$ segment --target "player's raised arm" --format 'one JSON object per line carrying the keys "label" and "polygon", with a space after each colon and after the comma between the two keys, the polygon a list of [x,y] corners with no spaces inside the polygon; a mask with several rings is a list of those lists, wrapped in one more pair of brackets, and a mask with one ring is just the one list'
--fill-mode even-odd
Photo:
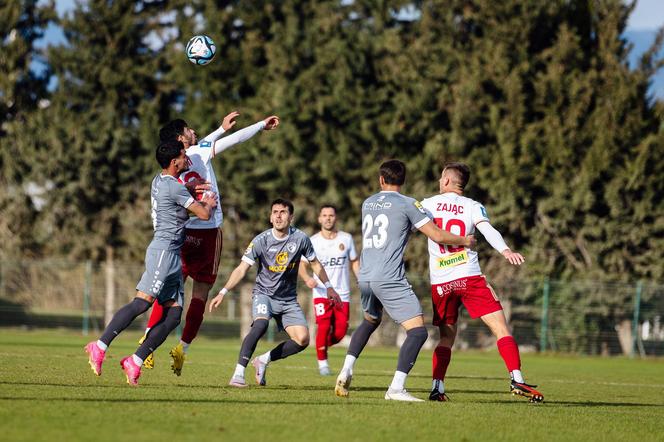
{"label": "player's raised arm", "polygon": [[317,258],[314,258],[310,263],[313,271],[319,278],[322,283],[323,283],[327,290],[327,298],[331,301],[333,305],[341,305],[341,299],[332,286],[323,265],[319,262]]}
{"label": "player's raised arm", "polygon": [[217,195],[213,193],[209,193],[211,194],[204,195],[200,202],[195,201],[186,208],[195,215],[202,220],[206,220],[210,219],[217,204]]}
{"label": "player's raised arm", "polygon": [[500,233],[487,221],[481,221],[475,226],[482,234],[492,247],[499,252],[513,265],[520,265],[525,262],[525,258],[521,254],[514,252],[508,247]]}
{"label": "player's raised arm", "polygon": [[462,246],[472,248],[477,244],[474,235],[460,236],[439,228],[438,228],[431,220],[418,228],[418,230],[426,235],[430,239],[439,244]]}
{"label": "player's raised arm", "polygon": [[234,288],[245,276],[247,272],[251,265],[243,260],[232,272],[229,277],[223,288],[219,292],[217,296],[210,301],[209,311],[212,312],[213,308],[217,308],[221,304],[226,293]]}
{"label": "player's raised arm", "polygon": [[224,133],[232,128],[236,123],[235,118],[240,115],[237,111],[233,111],[224,117],[221,124],[217,129],[200,140],[200,142],[204,142],[213,143],[219,139]]}
{"label": "player's raised arm", "polygon": [[213,155],[216,155],[233,146],[249,139],[262,130],[271,130],[276,128],[279,124],[279,118],[276,116],[270,116],[265,119],[245,128],[242,129],[230,135],[218,140],[214,144]]}

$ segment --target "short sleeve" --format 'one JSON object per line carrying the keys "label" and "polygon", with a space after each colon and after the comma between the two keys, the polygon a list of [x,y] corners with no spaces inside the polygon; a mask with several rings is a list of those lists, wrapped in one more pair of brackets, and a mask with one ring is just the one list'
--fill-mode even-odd
{"label": "short sleeve", "polygon": [[184,185],[174,180],[172,180],[170,184],[170,189],[172,198],[174,199],[175,203],[187,209],[195,200],[194,199]]}
{"label": "short sleeve", "polygon": [[317,258],[316,257],[316,256],[313,245],[310,239],[305,235],[303,235],[302,248],[302,256],[307,260],[310,262]]}
{"label": "short sleeve", "polygon": [[349,260],[354,261],[355,261],[358,257],[354,242],[352,235],[348,234],[348,254]]}
{"label": "short sleeve", "polygon": [[405,214],[416,229],[421,227],[431,220],[427,214],[424,208],[421,203],[413,199],[409,199],[406,203]]}
{"label": "short sleeve", "polygon": [[485,208],[483,205],[477,202],[473,202],[471,211],[472,225],[476,225],[480,222],[485,221],[489,221],[489,217]]}
{"label": "short sleeve", "polygon": [[243,261],[252,266],[258,258],[260,254],[261,250],[260,249],[260,244],[258,240],[257,242],[258,237],[255,237],[250,243],[247,247],[242,257],[242,261]]}

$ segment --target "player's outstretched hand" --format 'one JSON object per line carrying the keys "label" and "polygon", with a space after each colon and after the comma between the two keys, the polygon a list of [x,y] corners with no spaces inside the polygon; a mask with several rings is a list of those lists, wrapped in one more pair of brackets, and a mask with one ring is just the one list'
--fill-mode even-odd
{"label": "player's outstretched hand", "polygon": [[204,203],[207,207],[212,208],[216,207],[217,203],[218,197],[216,193],[210,191],[206,191],[201,199],[201,203]]}
{"label": "player's outstretched hand", "polygon": [[236,123],[235,118],[236,118],[240,115],[238,111],[234,111],[225,116],[222,122],[222,128],[226,131],[227,131],[233,127]]}
{"label": "player's outstretched hand", "polygon": [[308,286],[306,287],[312,288],[312,289],[317,287],[318,284],[317,283],[315,279],[312,278],[308,280],[304,283]]}
{"label": "player's outstretched hand", "polygon": [[342,302],[340,297],[333,288],[328,288],[327,290],[327,294],[328,298],[332,303],[332,307],[340,306]]}
{"label": "player's outstretched hand", "polygon": [[197,195],[202,194],[211,189],[211,185],[209,181],[203,180],[197,178],[189,181],[185,184],[185,186],[191,195],[195,197]]}
{"label": "player's outstretched hand", "polygon": [[469,235],[465,237],[466,241],[467,242],[463,245],[466,247],[470,248],[474,248],[475,247],[477,243],[476,239],[474,235]]}
{"label": "player's outstretched hand", "polygon": [[265,125],[264,130],[271,130],[277,128],[280,123],[279,117],[274,115],[268,117],[264,119]]}
{"label": "player's outstretched hand", "polygon": [[525,262],[525,258],[520,254],[516,252],[511,251],[510,249],[507,249],[502,252],[502,254],[511,264],[516,265],[520,265]]}
{"label": "player's outstretched hand", "polygon": [[223,300],[225,295],[220,292],[216,297],[212,299],[209,305],[209,311],[210,313],[221,304]]}

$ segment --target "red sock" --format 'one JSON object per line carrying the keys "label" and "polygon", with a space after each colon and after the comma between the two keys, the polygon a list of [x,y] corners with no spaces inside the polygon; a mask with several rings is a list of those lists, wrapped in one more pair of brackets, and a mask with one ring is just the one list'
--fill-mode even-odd
{"label": "red sock", "polygon": [[520,370],[521,364],[518,346],[516,342],[512,336],[505,336],[497,341],[498,350],[509,372],[516,370]]}
{"label": "red sock", "polygon": [[162,319],[163,313],[163,306],[155,301],[152,306],[151,313],[147,324],[147,328],[151,328],[155,326]]}
{"label": "red sock", "polygon": [[187,312],[185,326],[182,335],[181,340],[186,343],[190,344],[196,336],[199,330],[203,320],[205,309],[206,301],[198,298],[192,298]]}
{"label": "red sock", "polygon": [[451,348],[443,346],[437,346],[434,351],[432,361],[432,369],[433,379],[444,380],[445,374],[451,359]]}
{"label": "red sock", "polygon": [[326,360],[328,355],[327,352],[327,344],[329,337],[331,325],[331,321],[328,319],[322,319],[324,320],[319,320],[317,328],[316,337],[316,348],[317,356],[318,360]]}

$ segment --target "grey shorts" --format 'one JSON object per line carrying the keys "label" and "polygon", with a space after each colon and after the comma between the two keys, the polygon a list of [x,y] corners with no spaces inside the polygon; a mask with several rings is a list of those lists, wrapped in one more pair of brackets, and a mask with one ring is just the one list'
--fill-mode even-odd
{"label": "grey shorts", "polygon": [[135,289],[155,298],[161,304],[171,300],[177,302],[180,306],[184,306],[184,281],[183,281],[181,260],[179,251],[160,250],[148,248],[145,257],[145,271]]}
{"label": "grey shorts", "polygon": [[407,320],[423,314],[420,303],[411,286],[406,279],[396,281],[384,281],[360,282],[359,286],[361,294],[361,301],[363,310],[370,316],[376,319],[381,319],[383,310],[384,309],[394,321],[400,324]]}
{"label": "grey shorts", "polygon": [[272,298],[266,295],[258,294],[254,294],[252,300],[252,317],[254,321],[257,318],[275,318],[280,330],[284,330],[287,327],[301,325],[306,327],[308,325],[304,314],[296,298],[290,299],[280,299]]}

